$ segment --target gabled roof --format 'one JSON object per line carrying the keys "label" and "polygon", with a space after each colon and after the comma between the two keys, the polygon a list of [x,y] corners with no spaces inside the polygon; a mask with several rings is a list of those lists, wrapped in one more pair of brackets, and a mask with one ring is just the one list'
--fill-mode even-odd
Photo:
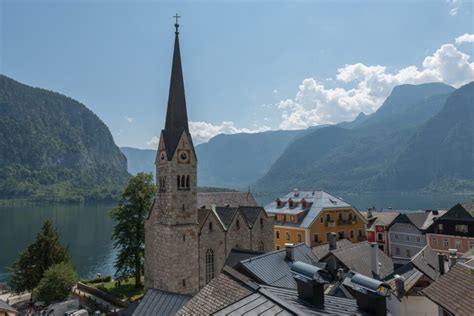
{"label": "gabled roof", "polygon": [[239,206],[239,209],[247,220],[250,225],[253,226],[258,217],[258,216],[261,212],[265,212],[265,211],[262,207],[254,206]]}
{"label": "gabled roof", "polygon": [[421,292],[432,301],[451,313],[455,315],[471,315],[474,310],[474,276],[473,268],[461,263],[457,263],[448,272]]}
{"label": "gabled roof", "polygon": [[197,195],[197,202],[198,208],[204,207],[210,209],[212,205],[224,207],[225,206],[235,207],[242,206],[257,206],[257,202],[252,194],[248,192],[199,192]]}
{"label": "gabled roof", "polygon": [[207,218],[208,214],[212,211],[209,209],[205,209],[199,208],[198,211],[198,220],[199,226],[202,226]]}
{"label": "gabled roof", "polygon": [[428,212],[424,212],[422,213],[408,213],[406,214],[409,219],[419,230],[423,230],[423,226],[429,214]]}
{"label": "gabled roof", "polygon": [[[317,246],[311,248],[313,252],[318,258],[322,258],[327,255],[330,251],[329,247],[330,243],[328,243]],[[333,250],[341,249],[345,249],[353,247],[356,245],[349,240],[347,239],[341,239],[336,242],[336,249]]]}
{"label": "gabled roof", "polygon": [[417,253],[411,260],[411,263],[419,270],[432,280],[437,280],[440,275],[439,270],[438,257],[437,253],[432,250],[429,246],[425,246],[422,250]]}
{"label": "gabled roof", "polygon": [[447,219],[458,220],[462,219],[467,220],[474,220],[473,216],[460,204],[458,203],[450,209],[443,215],[438,219]]}
{"label": "gabled roof", "polygon": [[[370,257],[370,244],[366,241],[354,244],[354,247],[335,250],[320,259],[323,260],[332,254],[343,264],[349,269],[364,275],[373,279],[374,276],[371,270]],[[379,261],[381,263],[379,277],[382,279],[393,272],[393,262],[391,258],[387,256],[384,252],[377,248]]]}
{"label": "gabled roof", "polygon": [[227,230],[230,225],[234,217],[237,212],[238,208],[236,207],[215,207],[215,211],[221,221],[224,225]]}
{"label": "gabled roof", "polygon": [[373,226],[376,225],[381,225],[386,226],[390,225],[393,221],[400,213],[396,211],[379,211],[381,212],[373,211],[372,213],[372,217],[367,217],[367,212],[365,211],[360,213],[366,218],[368,222],[367,227],[369,230],[375,227]]}
{"label": "gabled roof", "polygon": [[[286,259],[286,249],[282,249],[263,254],[240,262],[238,269],[256,281],[263,284],[289,288],[296,288],[296,282],[295,282],[291,272],[291,266],[293,262]],[[317,266],[318,258],[305,243],[294,246],[294,261],[299,261]]]}
{"label": "gabled roof", "polygon": [[225,264],[225,265],[230,267],[235,268],[240,264],[240,262],[263,254],[266,252],[261,251],[251,250],[240,248],[232,248],[226,259]]}
{"label": "gabled roof", "polygon": [[[354,208],[343,200],[328,193],[323,191],[295,191],[278,198],[282,201],[281,206],[278,206],[276,200],[264,206],[267,213],[276,214],[287,214],[294,215],[305,211],[306,213],[302,220],[298,224],[286,223],[283,225],[296,226],[303,228],[309,228],[316,219],[322,210],[331,209],[351,208],[360,215],[361,220],[366,221],[366,219]],[[303,208],[301,202],[304,198],[307,204],[307,208]],[[293,202],[293,208],[287,202],[290,198]]]}
{"label": "gabled roof", "polygon": [[244,219],[245,223],[251,229],[253,225],[261,212],[266,212],[262,207],[238,206],[240,207],[214,207],[213,205],[212,209],[214,213],[222,224],[225,230],[228,230],[233,221],[234,217],[238,214],[241,214]]}
{"label": "gabled roof", "polygon": [[132,315],[137,316],[171,315],[175,315],[177,311],[191,299],[191,296],[155,289],[148,289],[143,299],[142,299]]}
{"label": "gabled roof", "polygon": [[0,311],[4,311],[12,313],[18,313],[18,311],[14,308],[5,302],[1,300],[0,301]]}

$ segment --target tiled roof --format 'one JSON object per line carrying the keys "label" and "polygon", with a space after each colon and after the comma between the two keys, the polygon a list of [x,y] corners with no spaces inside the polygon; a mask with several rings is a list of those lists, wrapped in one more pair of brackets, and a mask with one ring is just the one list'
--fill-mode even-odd
{"label": "tiled roof", "polygon": [[382,225],[387,226],[391,224],[392,222],[400,213],[396,211],[383,211],[379,212],[375,211],[372,212],[372,217],[368,218],[367,216],[367,212],[365,211],[360,213],[368,220],[367,228],[369,229],[373,228],[374,225]]}
{"label": "tiled roof", "polygon": [[[289,288],[296,288],[296,283],[292,276],[291,269],[292,261],[286,260],[286,249],[282,249],[266,253],[243,261],[242,260],[239,266],[239,271],[241,268],[243,272],[248,275],[256,281],[263,284]],[[310,264],[315,265],[318,263],[318,258],[311,250],[311,248],[304,244],[299,244],[294,247],[294,261],[299,261]]]}
{"label": "tiled roof", "polygon": [[252,294],[217,312],[215,315],[307,315],[366,315],[359,310],[356,301],[357,300],[327,295],[325,295],[324,307],[318,307],[307,302],[299,298],[296,290],[269,286],[261,286],[256,293]]}
{"label": "tiled roof", "polygon": [[178,310],[191,299],[191,295],[186,295],[175,293],[165,291],[156,289],[148,289],[144,297],[141,301],[138,306],[133,313],[134,316],[171,315],[175,315]]}
{"label": "tiled roof", "polygon": [[[323,258],[325,256],[330,252],[329,247],[329,243],[328,243],[317,246],[313,247],[312,246],[312,250],[315,255],[319,258]],[[356,245],[347,239],[341,239],[343,240],[338,240],[336,243],[336,249],[334,250],[341,249],[345,249],[353,247]]]}
{"label": "tiled roof", "polygon": [[[339,249],[331,252],[339,260],[348,268],[359,273],[372,278],[374,276],[371,270],[370,257],[370,245],[367,241],[354,244],[356,246],[345,249]],[[380,278],[382,279],[389,275],[393,272],[393,262],[391,258],[387,256],[384,252],[377,248],[379,261],[381,263],[380,268]]]}
{"label": "tiled roof", "polygon": [[226,259],[225,264],[226,265],[234,268],[235,267],[242,261],[251,258],[264,254],[265,253],[261,251],[249,250],[241,248],[232,248],[229,254]]}
{"label": "tiled roof", "polygon": [[231,207],[246,206],[257,206],[257,203],[252,194],[247,192],[200,192],[197,194],[198,208],[204,207],[210,209],[211,205],[220,206],[225,206],[227,205]]}
{"label": "tiled roof", "polygon": [[[279,198],[283,203],[279,208],[275,200],[264,207],[268,214],[269,213],[276,214],[274,213],[295,214],[300,213],[303,211],[307,212],[302,221],[297,225],[290,225],[293,226],[298,226],[304,228],[309,228],[312,223],[323,209],[353,208],[352,206],[339,198],[323,191],[298,191],[289,193]],[[305,209],[301,207],[301,201],[303,199],[308,203],[308,208]],[[291,198],[294,203],[294,207],[289,207],[288,203],[285,203]],[[285,225],[292,224],[290,223],[285,223]]]}
{"label": "tiled roof", "polygon": [[448,272],[422,291],[424,295],[434,302],[455,315],[466,316],[471,315],[474,310],[474,276],[473,268],[462,263],[458,263],[453,266],[449,272]]}
{"label": "tiled roof", "polygon": [[251,288],[247,286],[239,279],[225,272],[222,272],[208,284],[203,288],[184,306],[177,312],[177,315],[209,315],[249,295],[253,292]]}

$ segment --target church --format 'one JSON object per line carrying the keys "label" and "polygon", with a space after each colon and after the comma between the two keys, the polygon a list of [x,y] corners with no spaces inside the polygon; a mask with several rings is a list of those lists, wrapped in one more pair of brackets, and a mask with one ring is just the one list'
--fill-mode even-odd
{"label": "church", "polygon": [[197,193],[197,172],[198,162],[191,135],[189,131],[185,93],[179,43],[179,24],[176,20],[175,40],[165,126],[161,132],[156,159],[156,178],[157,190],[153,205],[145,222],[145,289],[158,289],[171,292],[194,295],[217,275],[223,267],[228,256],[234,248],[265,252],[273,249],[273,217],[269,217],[263,208],[259,207],[250,193],[235,192]]}

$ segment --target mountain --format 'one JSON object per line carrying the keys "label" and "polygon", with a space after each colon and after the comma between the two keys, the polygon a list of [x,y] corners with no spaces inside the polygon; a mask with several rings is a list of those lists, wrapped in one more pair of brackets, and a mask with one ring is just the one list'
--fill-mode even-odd
{"label": "mountain", "polygon": [[134,175],[140,172],[143,172],[155,174],[156,172],[156,168],[154,163],[156,156],[156,150],[148,149],[140,149],[129,147],[120,147],[120,149],[127,159],[127,168],[130,173]]}
{"label": "mountain", "polygon": [[436,115],[421,126],[405,145],[396,159],[387,170],[376,179],[376,185],[392,190],[399,190],[403,188],[414,189],[424,188],[461,191],[466,189],[474,191],[474,81],[451,93],[442,110]]}
{"label": "mountain", "polygon": [[21,199],[75,201],[112,199],[118,197],[129,177],[126,167],[126,158],[115,144],[109,129],[96,115],[82,104],[70,98],[57,93],[24,85],[0,74],[0,199]]}
{"label": "mountain", "polygon": [[[444,140],[441,135],[448,137],[454,137],[460,150],[472,146],[461,133],[451,134],[441,122],[446,119],[447,124],[454,124],[445,110],[450,107],[450,103],[460,102],[457,98],[453,101],[450,96],[460,92],[449,86],[437,83],[418,85],[404,85],[396,87],[377,112],[368,116],[355,126],[339,125],[322,128],[295,140],[288,145],[286,149],[265,175],[255,183],[254,187],[263,192],[283,192],[296,188],[309,188],[333,191],[380,191],[392,189],[402,191],[426,189],[421,182],[413,186],[405,183],[406,178],[386,180],[408,154],[400,154],[407,151],[414,157],[422,155],[423,145],[427,138],[423,137],[415,142],[416,135],[420,134],[427,124],[432,127],[439,125],[438,133],[440,139]],[[459,111],[469,118],[466,107],[460,107]],[[428,169],[428,165],[416,164],[415,168]],[[455,163],[444,158],[440,165]],[[453,149],[448,146],[439,151],[444,153]],[[436,175],[426,171],[430,178]],[[469,159],[472,165],[472,154]],[[441,146],[446,145],[440,141]],[[412,160],[408,164],[416,162]]]}

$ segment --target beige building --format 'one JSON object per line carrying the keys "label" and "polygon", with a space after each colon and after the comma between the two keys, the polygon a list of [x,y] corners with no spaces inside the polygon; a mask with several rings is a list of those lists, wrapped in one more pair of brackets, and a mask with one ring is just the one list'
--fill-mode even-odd
{"label": "beige building", "polygon": [[195,294],[220,271],[230,250],[234,247],[256,250],[264,250],[273,248],[273,219],[269,218],[263,208],[258,207],[249,193],[218,193],[197,195],[197,159],[189,129],[180,56],[178,24],[176,24],[175,40],[171,79],[165,127],[161,132],[156,159],[157,189],[156,196],[148,218],[145,222],[145,287],[186,294]]}

